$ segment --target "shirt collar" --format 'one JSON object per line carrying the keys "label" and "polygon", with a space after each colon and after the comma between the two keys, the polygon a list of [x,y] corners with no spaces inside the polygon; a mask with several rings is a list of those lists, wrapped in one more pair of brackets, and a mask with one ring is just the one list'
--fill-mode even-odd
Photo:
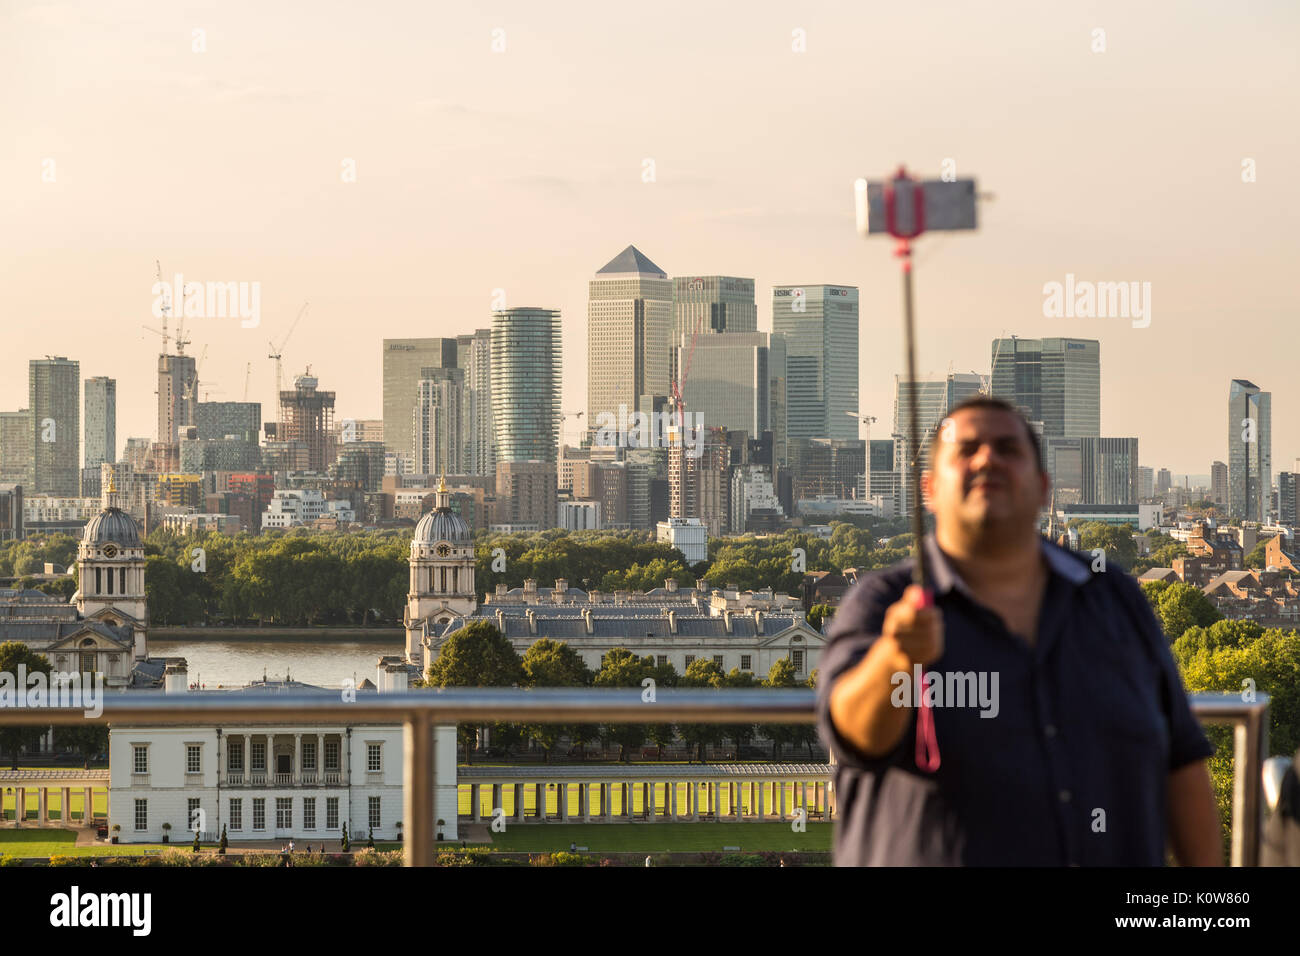
{"label": "shirt collar", "polygon": [[[933,533],[925,535],[923,543],[935,593],[944,594],[956,588],[969,597],[972,593],[939,547]],[[1042,553],[1050,572],[1075,586],[1081,586],[1092,578],[1092,573],[1087,565],[1062,548],[1044,538],[1040,538]]]}

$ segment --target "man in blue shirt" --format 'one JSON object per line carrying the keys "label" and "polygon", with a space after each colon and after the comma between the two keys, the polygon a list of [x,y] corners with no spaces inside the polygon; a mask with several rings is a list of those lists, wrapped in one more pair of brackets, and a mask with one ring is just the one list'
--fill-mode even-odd
{"label": "man in blue shirt", "polygon": [[928,607],[911,579],[911,561],[864,578],[845,598],[834,619],[819,670],[819,729],[837,761],[836,865],[1158,866],[1164,862],[1166,839],[1183,865],[1223,865],[1221,828],[1206,759],[1213,751],[1192,714],[1162,631],[1135,581],[1125,571],[1059,548],[1038,534],[1038,514],[1049,501],[1049,485],[1032,428],[1011,405],[982,395],[955,406],[931,442],[931,469],[923,477],[927,506],[935,514],[935,532],[925,538],[934,604]]}

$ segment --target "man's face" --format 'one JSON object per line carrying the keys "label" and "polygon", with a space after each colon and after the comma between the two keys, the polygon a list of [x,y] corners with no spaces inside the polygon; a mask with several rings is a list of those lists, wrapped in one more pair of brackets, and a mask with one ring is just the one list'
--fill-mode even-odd
{"label": "man's face", "polygon": [[941,436],[932,456],[930,471],[923,476],[929,500],[928,507],[939,523],[952,522],[975,533],[994,528],[1016,528],[1035,524],[1040,508],[1048,503],[1049,478],[1041,470],[1023,423],[1012,413],[990,408],[971,408],[958,411],[941,427]]}

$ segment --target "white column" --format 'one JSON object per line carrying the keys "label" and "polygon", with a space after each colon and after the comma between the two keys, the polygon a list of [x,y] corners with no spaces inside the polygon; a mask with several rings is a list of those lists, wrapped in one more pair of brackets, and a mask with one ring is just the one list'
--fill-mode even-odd
{"label": "white column", "polygon": [[524,811],[525,784],[514,784],[515,816],[516,821],[521,823],[525,820]]}
{"label": "white column", "polygon": [[[71,826],[71,787],[64,787],[61,791],[61,823],[65,826]],[[2,816],[2,807],[0,807],[0,816]]]}
{"label": "white column", "polygon": [[545,783],[537,783],[535,786],[535,797],[536,801],[535,816],[539,822],[544,822],[547,818],[547,796]]}
{"label": "white column", "polygon": [[38,799],[38,826],[45,826],[47,822],[48,808],[48,788],[44,786],[37,787]]}
{"label": "white column", "polygon": [[612,790],[612,784],[607,782],[601,782],[602,814],[606,822],[611,822]]}
{"label": "white column", "polygon": [[779,819],[783,821],[787,820],[787,800],[786,789],[784,780],[778,780],[776,785],[779,789]]}
{"label": "white column", "polygon": [[243,735],[243,753],[242,757],[243,775],[243,782],[246,787],[251,781],[251,773],[252,769],[251,760],[251,734],[247,733]]}
{"label": "white column", "polygon": [[503,788],[501,784],[491,784],[491,791],[492,805],[490,809],[494,820],[497,814],[497,809],[500,808],[504,817]]}
{"label": "white column", "polygon": [[765,814],[765,792],[767,784],[765,780],[759,780],[757,786],[757,799],[756,803],[757,817],[761,821]]}
{"label": "white column", "polygon": [[93,808],[93,787],[86,787],[84,790],[84,801],[83,824],[90,825],[94,815]]}
{"label": "white column", "polygon": [[667,800],[671,815],[671,820],[678,821],[678,782],[674,779],[668,783],[669,791]]}
{"label": "white column", "polygon": [[324,750],[323,746],[324,742],[324,734],[319,732],[316,736],[315,765],[316,783],[319,786],[324,784],[324,767],[323,758]]}
{"label": "white column", "polygon": [[560,822],[564,823],[568,823],[568,784],[564,781],[557,781],[556,785],[557,795],[557,806]]}
{"label": "white column", "polygon": [[295,786],[301,785],[302,779],[301,775],[302,763],[302,733],[297,731],[294,735],[294,750],[292,758],[293,782]]}
{"label": "white column", "polygon": [[579,811],[583,818],[584,823],[590,823],[591,819],[590,792],[591,784],[584,782],[579,784]]}
{"label": "white column", "polygon": [[691,781],[689,785],[690,817],[691,821],[697,821],[700,817],[700,781]]}
{"label": "white column", "polygon": [[646,794],[647,822],[657,822],[658,815],[657,810],[657,782],[650,781],[645,784]]}

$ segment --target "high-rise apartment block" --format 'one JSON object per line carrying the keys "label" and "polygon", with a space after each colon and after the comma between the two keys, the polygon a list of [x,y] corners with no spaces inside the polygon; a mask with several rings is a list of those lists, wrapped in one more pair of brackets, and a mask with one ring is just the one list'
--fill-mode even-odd
{"label": "high-rise apartment block", "polygon": [[413,458],[412,437],[412,415],[418,396],[418,386],[423,368],[457,368],[457,340],[453,338],[400,338],[383,340],[383,440],[388,451],[396,453],[409,462]]}
{"label": "high-rise apartment block", "polygon": [[32,489],[24,489],[25,495],[42,494],[73,497],[78,494],[80,482],[78,458],[80,449],[80,363],[61,357],[48,357],[29,361],[29,406],[32,418],[32,428],[29,439],[32,455]]}
{"label": "high-rise apartment block", "polygon": [[1263,523],[1266,519],[1271,487],[1271,393],[1262,391],[1257,385],[1247,380],[1237,379],[1231,381],[1228,405],[1228,456],[1229,516]]}
{"label": "high-rise apartment block", "polygon": [[[532,308],[513,308],[493,313],[491,341],[491,392],[497,466],[504,462],[533,461],[557,462],[560,418],[561,358],[560,312],[554,310]],[[552,506],[548,520],[554,520],[557,512]]]}

